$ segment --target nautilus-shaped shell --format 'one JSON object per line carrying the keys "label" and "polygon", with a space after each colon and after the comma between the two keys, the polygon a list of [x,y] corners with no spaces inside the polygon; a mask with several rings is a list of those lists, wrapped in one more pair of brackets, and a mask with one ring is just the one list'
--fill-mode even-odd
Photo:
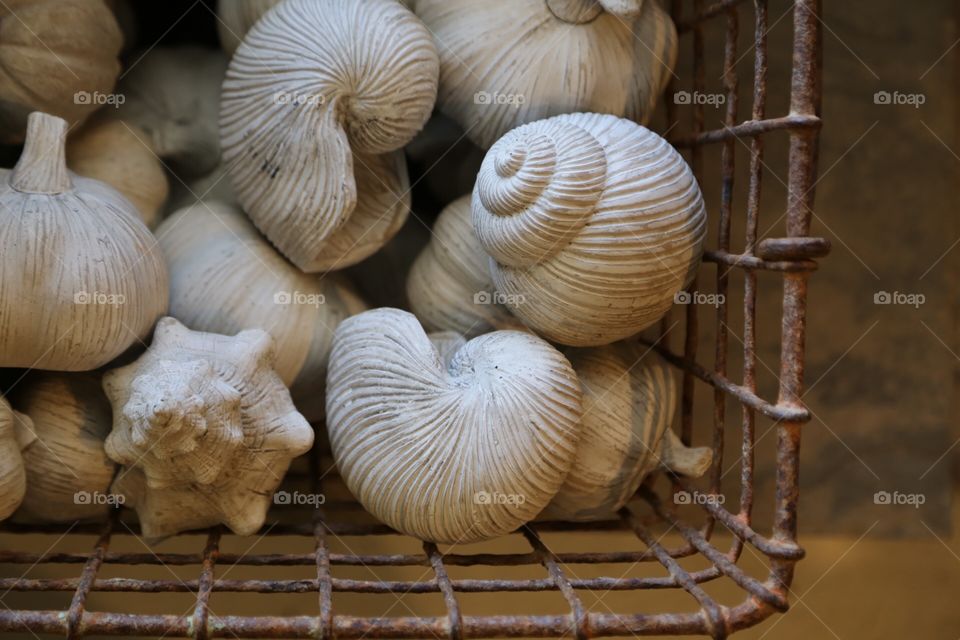
{"label": "nautilus-shaped shell", "polygon": [[10,516],[22,502],[26,489],[26,475],[21,452],[37,440],[29,418],[12,409],[8,401],[0,396],[0,522]]}
{"label": "nautilus-shaped shell", "polygon": [[581,395],[578,381],[566,358],[544,340],[525,332],[497,331],[463,343],[457,349],[456,338],[445,333],[435,347],[412,313],[387,308],[364,312],[343,322],[336,332],[328,376],[328,430],[335,462],[347,486],[369,512],[398,531],[433,542],[468,543],[508,533],[537,515],[561,486],[573,460],[580,433]]}
{"label": "nautilus-shaped shell", "polygon": [[525,324],[552,341],[573,346],[603,345],[632,335],[656,322],[674,303],[674,295],[690,283],[699,265],[706,228],[704,203],[694,175],[678,152],[662,137],[628,120],[600,114],[571,114],[521,126],[504,136],[487,152],[473,192],[472,211],[474,230],[482,247],[491,257],[491,278],[505,305]]}
{"label": "nautilus-shaped shell", "polygon": [[113,492],[125,496],[124,504],[136,508],[145,537],[156,540],[182,531],[222,523],[239,535],[251,535],[262,526],[271,498],[293,458],[308,451],[313,441],[313,429],[294,407],[286,387],[274,370],[273,340],[262,330],[247,330],[231,336],[191,331],[170,317],[159,321],[150,349],[134,363],[105,373],[103,384],[114,413],[113,428],[105,443],[108,456],[124,466],[113,485]]}
{"label": "nautilus-shaped shell", "polygon": [[248,33],[232,58],[223,87],[220,127],[224,160],[241,206],[275,246],[303,271],[314,272],[346,267],[370,255],[389,240],[401,226],[409,210],[407,175],[401,149],[423,127],[435,103],[439,62],[430,33],[410,11],[394,0],[286,0],[266,13]]}
{"label": "nautilus-shaped shell", "polygon": [[583,112],[606,113],[646,123],[672,74],[677,48],[677,33],[671,19],[655,0],[417,0],[414,9],[435,36],[441,62],[438,104],[442,112],[457,121],[474,142],[488,149],[497,139],[519,125],[566,113]]}
{"label": "nautilus-shaped shell", "polygon": [[683,475],[698,476],[707,470],[712,459],[710,448],[686,448],[669,430],[679,398],[677,381],[666,363],[657,355],[634,343],[623,342],[605,346],[568,350],[567,354],[581,382],[583,394],[582,434],[575,461],[565,482],[541,517],[562,520],[588,520],[609,518],[631,498],[647,475],[658,467],[665,467]]}
{"label": "nautilus-shaped shell", "polygon": [[473,230],[471,216],[470,195],[455,200],[443,210],[433,226],[431,241],[417,258],[408,274],[407,291],[411,309],[428,331],[454,331],[468,337],[475,337],[495,329],[518,328],[521,324],[500,301],[489,272],[489,259]]}

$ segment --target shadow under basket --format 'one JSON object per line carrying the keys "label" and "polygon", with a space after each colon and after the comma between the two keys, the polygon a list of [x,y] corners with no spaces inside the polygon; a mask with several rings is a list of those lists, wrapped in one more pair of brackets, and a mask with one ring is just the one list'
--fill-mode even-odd
{"label": "shadow under basket", "polygon": [[[691,112],[692,130],[669,139],[688,156],[702,185],[703,152],[713,145],[720,149],[722,186],[718,211],[710,211],[719,232],[706,251],[702,271],[715,270],[716,293],[724,294],[716,308],[714,367],[698,363],[698,304],[686,304],[682,346],[671,352],[666,321],[654,346],[684,377],[679,431],[689,444],[694,426],[694,386],[712,387],[713,417],[696,420],[713,430],[714,463],[700,490],[681,478],[660,476],[647,482],[618,519],[592,523],[534,522],[512,535],[509,551],[464,553],[414,541],[357,515],[361,511],[328,501],[295,522],[272,524],[259,540],[283,536],[283,553],[253,553],[246,540],[215,530],[176,537],[190,552],[127,551],[123,541],[136,540],[138,529],[117,511],[107,524],[67,526],[1,525],[3,540],[31,542],[95,540],[92,550],[36,552],[1,549],[0,562],[22,577],[0,577],[0,631],[27,637],[49,635],[72,638],[101,636],[227,638],[461,638],[668,635],[705,635],[720,639],[787,609],[795,563],[804,555],[796,540],[800,431],[811,415],[802,403],[807,279],[830,247],[824,239],[809,237],[816,173],[821,73],[819,0],[797,0],[792,6],[792,69],[789,116],[766,117],[768,13],[766,0],[674,1],[673,13],[681,38],[682,66],[691,69],[694,94],[705,91],[705,26],[718,26],[725,35],[723,66],[723,127],[706,128],[704,104],[677,105],[674,86],[667,88],[666,131],[673,132],[681,107]],[[759,396],[755,370],[757,275],[767,270],[782,282],[782,313],[768,330],[781,336],[776,401]],[[789,137],[784,236],[758,241],[764,137]],[[777,438],[771,523],[764,534],[753,527],[755,419],[758,414],[771,421]],[[430,593],[441,600],[435,615],[371,616],[345,614],[335,603],[340,596],[393,598]],[[728,399],[741,410],[742,454],[736,510],[720,501],[723,443]],[[522,607],[537,594],[550,593],[560,602],[555,612],[545,614],[471,615],[463,601],[475,594],[506,593]],[[743,376],[739,384],[727,375],[729,273],[743,273]],[[743,253],[730,251],[734,151],[746,148],[750,158]],[[737,122],[738,62],[751,52],[738,53],[739,24],[748,18],[753,28],[753,104],[750,119]],[[111,591],[113,601],[168,597],[188,598],[188,609],[181,614],[92,610],[92,601]],[[273,605],[240,612],[267,611],[270,615],[216,615],[210,598],[272,598]],[[632,612],[618,613],[586,604],[587,592],[629,594]],[[62,607],[30,610],[7,606],[8,594],[33,599],[59,594]],[[653,591],[678,593],[690,606],[658,609]],[[300,478],[318,477],[328,460],[317,452]],[[417,567],[419,579],[383,579],[392,569]],[[406,541],[405,553],[385,553],[369,542]],[[738,601],[721,605],[713,587],[725,581]],[[346,537],[375,552],[338,552],[339,541]],[[266,578],[281,567],[305,574],[295,579]],[[743,567],[744,559],[763,560],[762,575],[755,576]],[[368,569],[365,579],[341,577],[338,572],[352,567]],[[554,551],[543,540],[564,531],[563,551]],[[678,508],[678,492],[707,498]],[[310,599],[299,609],[281,603],[295,594]],[[484,568],[485,577],[460,577],[460,568]],[[318,495],[327,491],[330,475],[309,488]],[[70,577],[48,577],[55,567],[71,569]],[[227,552],[229,538],[241,541],[240,552]],[[629,575],[636,566],[657,570],[648,575]],[[120,569],[142,577],[107,577]],[[604,540],[630,541],[619,551]],[[292,553],[296,540],[304,546],[300,553]]]}

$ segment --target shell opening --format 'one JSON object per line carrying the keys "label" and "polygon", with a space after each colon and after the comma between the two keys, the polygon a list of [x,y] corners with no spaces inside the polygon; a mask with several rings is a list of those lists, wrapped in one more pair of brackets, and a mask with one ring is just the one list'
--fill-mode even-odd
{"label": "shell opening", "polygon": [[71,190],[73,186],[66,164],[66,138],[68,130],[68,123],[61,118],[40,112],[34,112],[29,115],[24,149],[10,177],[10,185],[18,192],[40,194],[58,194]]}

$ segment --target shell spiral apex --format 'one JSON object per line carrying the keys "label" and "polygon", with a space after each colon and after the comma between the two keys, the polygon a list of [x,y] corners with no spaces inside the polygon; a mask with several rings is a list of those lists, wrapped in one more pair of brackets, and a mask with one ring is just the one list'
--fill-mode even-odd
{"label": "shell spiral apex", "polygon": [[[248,33],[232,58],[223,87],[220,120],[221,142],[226,163],[240,203],[260,229],[296,265],[308,273],[347,266],[367,255],[336,256],[337,264],[330,265],[330,254],[344,249],[330,238],[342,231],[356,241],[365,229],[344,230],[350,227],[367,226],[384,217],[384,229],[373,235],[383,246],[407,214],[405,166],[379,167],[373,157],[395,152],[412,139],[430,116],[436,97],[439,63],[433,40],[425,27],[408,9],[393,0],[287,0],[267,12]],[[370,176],[391,176],[389,200],[365,198],[364,191],[378,185]]]}
{"label": "shell spiral apex", "polygon": [[532,123],[511,131],[490,149],[479,172],[472,200],[472,220],[480,244],[491,257],[491,277],[509,309],[528,326],[552,341],[573,346],[603,345],[633,335],[657,321],[672,305],[675,294],[689,284],[699,264],[706,227],[705,209],[697,181],[679,153],[660,136],[625,119],[599,114],[570,114]]}
{"label": "shell spiral apex", "polygon": [[336,332],[328,376],[328,431],[335,460],[346,485],[370,513],[399,531],[434,542],[466,543],[509,533],[538,514],[558,490],[570,468],[580,434],[581,394],[578,381],[566,358],[546,342],[528,333],[501,330],[465,342],[448,333],[434,337],[434,344],[411,313],[385,308],[363,313],[346,320]]}

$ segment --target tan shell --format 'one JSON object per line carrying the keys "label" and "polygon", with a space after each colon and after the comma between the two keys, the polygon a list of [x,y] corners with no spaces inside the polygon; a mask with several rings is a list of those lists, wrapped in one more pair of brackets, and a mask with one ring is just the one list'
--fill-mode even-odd
{"label": "tan shell", "polygon": [[0,521],[5,520],[17,509],[23,499],[26,488],[26,475],[21,452],[32,444],[36,438],[29,418],[13,410],[5,398],[0,397]]}
{"label": "tan shell", "polygon": [[669,429],[679,398],[678,385],[669,367],[654,353],[649,353],[634,343],[618,343],[601,347],[569,350],[567,354],[581,382],[583,393],[582,435],[575,461],[565,482],[541,517],[560,520],[589,520],[609,518],[631,498],[647,475],[661,464],[686,475],[701,475],[709,466],[713,454],[709,448],[687,448],[667,436],[673,435]]}
{"label": "tan shell", "polygon": [[688,285],[699,266],[706,226],[705,208],[695,177],[678,152],[662,137],[628,120],[597,114],[572,114],[524,125],[508,133],[489,150],[478,177],[472,200],[473,227],[485,251],[492,257],[491,276],[507,307],[528,326],[552,341],[573,346],[603,345],[632,335],[658,321],[674,302],[674,295]]}
{"label": "tan shell", "polygon": [[602,4],[587,0],[417,0],[416,12],[435,36],[441,61],[438,105],[442,111],[458,122],[472,140],[485,149],[516,126],[565,113],[584,112],[606,113],[646,123],[671,76],[676,57],[677,41],[676,29],[666,12],[653,0],[603,0]]}
{"label": "tan shell", "polygon": [[453,331],[469,337],[475,337],[496,329],[516,328],[520,323],[499,300],[497,293],[489,273],[489,259],[473,230],[471,218],[471,199],[469,195],[455,200],[443,210],[433,226],[431,241],[418,257],[411,269],[407,281],[407,292],[411,308],[428,331]]}
{"label": "tan shell", "polygon": [[5,0],[0,7],[0,138],[4,143],[22,142],[26,130],[28,115],[34,111],[43,111],[63,118],[73,125],[85,119],[109,97],[121,68],[118,58],[123,40],[118,24],[110,10],[101,0]]}
{"label": "tan shell", "polygon": [[160,47],[149,50],[132,65],[119,84],[118,91],[125,101],[116,109],[103,110],[105,116],[119,118],[145,131],[154,150],[180,174],[191,176],[203,175],[215,169],[220,160],[218,115],[220,106],[220,90],[228,62],[227,56],[220,51],[196,46]]}
{"label": "tan shell", "polygon": [[409,208],[406,168],[401,154],[395,152],[412,139],[429,117],[436,95],[439,60],[429,33],[411,12],[393,0],[287,0],[263,16],[248,33],[232,59],[223,88],[220,124],[224,158],[241,206],[274,245],[302,270],[312,272],[341,268],[362,260],[388,241],[402,225]]}
{"label": "tan shell", "polygon": [[526,332],[500,331],[475,338],[458,349],[446,363],[412,314],[388,308],[365,312],[343,322],[336,332],[328,376],[328,430],[334,457],[346,485],[370,513],[399,531],[429,541],[464,544],[508,533],[537,515],[556,493],[570,468],[580,433],[581,395],[577,379],[565,357],[546,342]]}
{"label": "tan shell", "polygon": [[16,516],[16,520],[34,522],[70,522],[105,518],[110,507],[106,499],[116,466],[106,455],[104,442],[111,429],[112,416],[110,405],[101,387],[101,375],[91,373],[67,374],[42,373],[33,374],[19,385],[14,398],[21,411],[31,419],[37,439],[23,453],[27,479],[27,492]]}
{"label": "tan shell", "polygon": [[160,214],[169,192],[169,183],[165,170],[145,132],[137,127],[121,121],[111,121],[96,119],[69,137],[66,150],[68,166],[77,174],[102,181],[111,186],[134,204],[145,224],[153,229],[160,221]]}
{"label": "tan shell", "polygon": [[113,485],[113,492],[125,495],[125,504],[137,510],[144,536],[153,541],[182,531],[223,523],[240,536],[253,534],[262,526],[273,495],[293,458],[308,451],[313,441],[313,429],[294,407],[287,390],[274,370],[273,340],[261,330],[244,331],[232,337],[191,331],[172,318],[159,321],[151,348],[133,364],[105,373],[103,385],[114,412],[113,429],[106,442],[107,455],[125,467]]}
{"label": "tan shell", "polygon": [[274,338],[277,355],[275,370],[290,388],[299,410],[311,420],[322,419],[324,404],[323,392],[329,354],[335,329],[342,320],[366,308],[345,279],[335,273],[322,276],[305,274],[284,259],[237,209],[212,201],[183,209],[167,219],[157,232],[171,275],[170,314],[195,330],[231,335],[244,329],[263,329]]}
{"label": "tan shell", "polygon": [[148,334],[167,306],[168,288],[166,266],[153,238],[131,203],[105,184],[67,172],[64,147],[67,123],[61,119],[36,112],[30,118],[26,147],[13,171],[0,170],[0,258],[4,263],[0,276],[0,367],[18,367],[67,371],[88,370],[105,365]]}

